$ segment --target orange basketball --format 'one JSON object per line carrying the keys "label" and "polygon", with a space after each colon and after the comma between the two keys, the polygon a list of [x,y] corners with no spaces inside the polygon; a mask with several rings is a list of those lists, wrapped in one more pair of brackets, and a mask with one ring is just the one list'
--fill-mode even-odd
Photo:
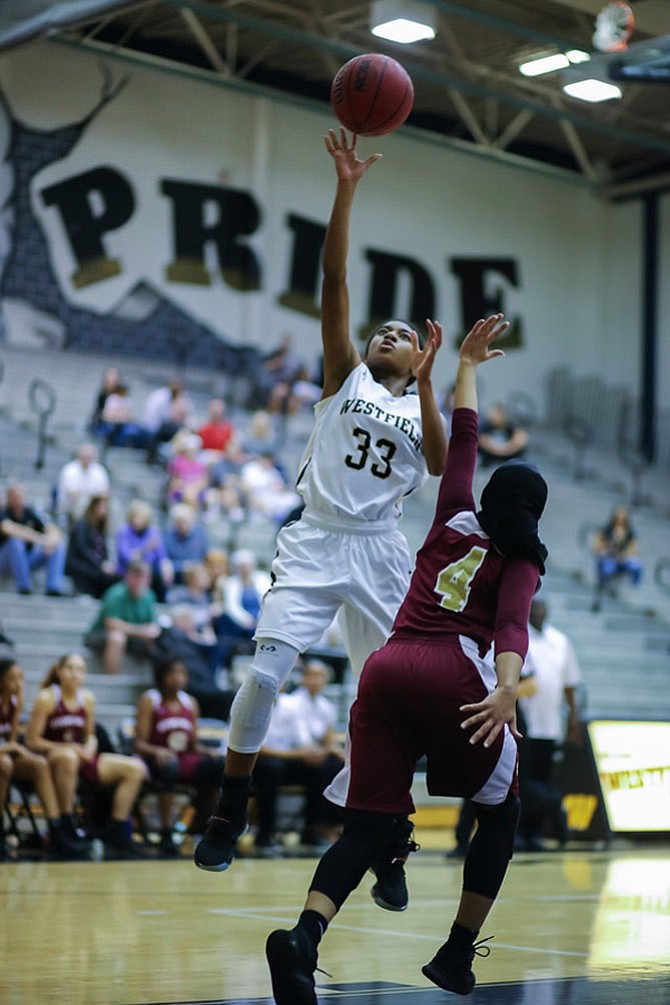
{"label": "orange basketball", "polygon": [[349,130],[361,136],[377,136],[393,132],[404,123],[411,111],[414,99],[414,91],[411,78],[401,64],[389,56],[374,53],[356,56],[344,64],[333,79],[330,95],[331,105],[339,121]]}

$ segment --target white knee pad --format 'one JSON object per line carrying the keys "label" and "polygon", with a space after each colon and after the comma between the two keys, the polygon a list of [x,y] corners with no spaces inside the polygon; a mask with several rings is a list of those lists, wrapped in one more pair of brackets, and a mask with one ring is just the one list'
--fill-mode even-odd
{"label": "white knee pad", "polygon": [[254,753],[259,750],[266,735],[276,695],[286,679],[298,656],[298,651],[286,643],[264,638],[258,645],[253,661],[231,707],[231,724],[228,746],[237,753]]}

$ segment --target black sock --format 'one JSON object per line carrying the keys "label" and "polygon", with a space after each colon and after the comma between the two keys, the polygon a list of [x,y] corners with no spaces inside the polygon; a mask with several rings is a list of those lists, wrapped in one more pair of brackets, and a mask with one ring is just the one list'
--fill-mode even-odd
{"label": "black sock", "polygon": [[106,829],[106,838],[108,843],[116,847],[123,847],[129,843],[131,839],[131,828],[129,820],[110,819]]}
{"label": "black sock", "polygon": [[296,928],[300,928],[306,931],[314,945],[318,946],[328,926],[328,921],[319,913],[313,910],[304,910],[299,917]]}
{"label": "black sock", "polygon": [[231,820],[238,820],[245,815],[250,792],[251,781],[250,777],[231,777],[224,774],[221,787],[221,793],[216,813]]}
{"label": "black sock", "polygon": [[480,930],[471,930],[461,925],[455,921],[452,926],[448,942],[452,944],[460,946],[468,947],[472,946]]}

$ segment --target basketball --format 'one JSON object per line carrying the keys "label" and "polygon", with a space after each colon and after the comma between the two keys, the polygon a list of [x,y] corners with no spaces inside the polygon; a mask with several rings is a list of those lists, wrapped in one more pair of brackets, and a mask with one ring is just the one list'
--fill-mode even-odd
{"label": "basketball", "polygon": [[414,94],[412,80],[402,65],[389,56],[374,53],[360,55],[351,59],[340,68],[332,82],[330,96],[332,108],[341,124],[354,133],[363,136],[376,136],[390,133],[399,128],[406,120],[413,106]]}

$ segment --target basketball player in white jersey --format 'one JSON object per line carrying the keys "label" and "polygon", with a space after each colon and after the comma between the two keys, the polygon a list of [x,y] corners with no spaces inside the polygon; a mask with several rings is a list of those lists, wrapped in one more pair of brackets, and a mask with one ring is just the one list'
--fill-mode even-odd
{"label": "basketball player in white jersey", "polygon": [[[250,777],[269,722],[274,699],[300,653],[319,640],[338,611],[353,671],[359,673],[367,656],[384,643],[408,586],[412,564],[406,540],[397,528],[401,500],[420,486],[428,474],[441,475],[446,461],[447,436],[431,385],[432,364],[443,337],[440,324],[427,320],[429,339],[422,350],[417,335],[405,321],[389,320],[371,334],[363,362],[350,337],[349,302],[346,272],[351,207],[359,180],[382,155],[376,154],[362,161],[357,155],[356,137],[330,131],[323,139],[336,168],[337,186],[323,250],[322,321],[324,380],[322,400],[315,406],[316,424],[301,463],[297,486],[306,504],[300,519],[279,532],[277,554],[271,569],[272,586],[265,597],[256,634],[257,648],[245,680],[234,700],[221,800],[194,855],[196,866],[212,871],[224,871],[234,859],[236,842],[246,827]],[[380,906],[401,911],[406,905],[406,892],[395,905],[374,896]],[[398,836],[398,854],[407,846],[412,826],[406,821],[406,832]],[[416,393],[405,393],[415,379]]]}

